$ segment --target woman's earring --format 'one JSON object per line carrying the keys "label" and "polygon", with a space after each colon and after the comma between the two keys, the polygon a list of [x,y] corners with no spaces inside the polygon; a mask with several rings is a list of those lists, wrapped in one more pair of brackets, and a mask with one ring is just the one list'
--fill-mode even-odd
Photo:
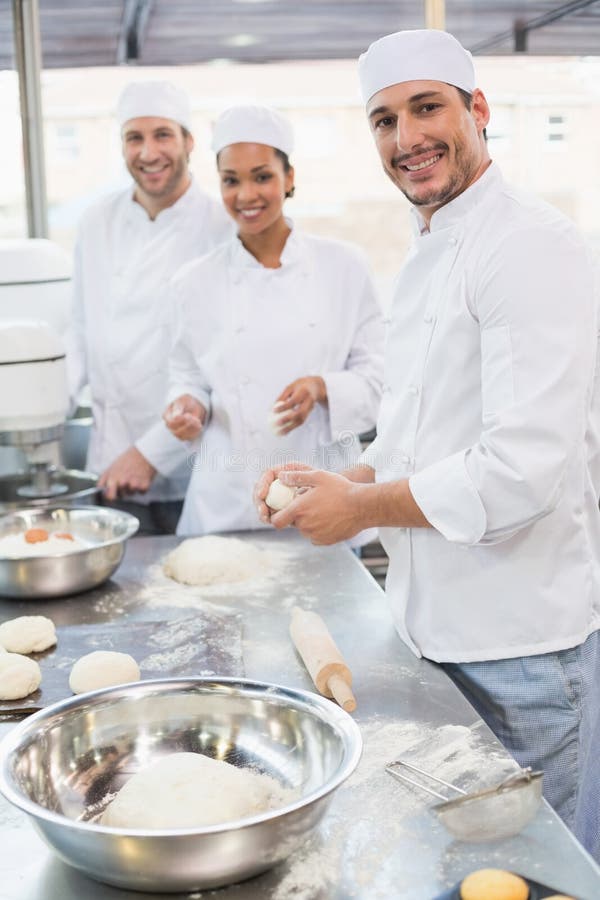
{"label": "woman's earring", "polygon": [[292,185],[292,186],[289,191],[285,192],[285,197],[288,199],[293,197],[295,193],[295,185]]}

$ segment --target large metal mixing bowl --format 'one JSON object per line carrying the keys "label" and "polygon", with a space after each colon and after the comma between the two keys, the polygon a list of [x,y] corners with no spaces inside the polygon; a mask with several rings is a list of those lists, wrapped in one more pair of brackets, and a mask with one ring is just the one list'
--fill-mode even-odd
{"label": "large metal mixing bowl", "polygon": [[[152,892],[204,890],[246,879],[275,865],[299,847],[322,818],[333,793],[354,770],[360,758],[362,744],[359,729],[349,715],[329,701],[315,694],[262,683],[225,678],[221,679],[161,679],[101,690],[62,701],[36,714],[14,728],[0,744],[0,789],[7,799],[31,816],[42,836],[66,862],[98,880],[121,887]],[[198,752],[270,775],[297,792],[299,799],[283,807],[247,818],[210,827],[160,831],[107,828],[94,823],[108,802],[107,795],[118,790],[129,776],[160,756],[179,751]]]}
{"label": "large metal mixing bowl", "polygon": [[40,556],[15,559],[0,557],[0,595],[20,599],[33,599],[68,595],[93,588],[109,578],[121,562],[127,539],[137,532],[140,523],[135,517],[122,511],[99,507],[69,507],[63,508],[35,510],[25,509],[0,517],[0,538],[11,533],[21,533],[32,527],[44,528],[50,532],[69,532],[89,545],[85,549],[75,550],[60,556]]}

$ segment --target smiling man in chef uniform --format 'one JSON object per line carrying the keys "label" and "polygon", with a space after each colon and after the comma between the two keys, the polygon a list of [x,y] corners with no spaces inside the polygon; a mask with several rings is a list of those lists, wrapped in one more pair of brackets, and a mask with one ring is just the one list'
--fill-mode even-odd
{"label": "smiling man in chef uniform", "polygon": [[340,475],[323,472],[266,472],[255,490],[260,516],[270,519],[263,497],[276,474],[284,483],[310,488],[269,520],[278,528],[293,524],[316,543],[327,544],[346,539],[361,529],[377,525],[390,560],[386,589],[400,636],[415,653],[441,664],[520,764],[544,769],[545,796],[596,859],[600,859],[598,783],[600,776],[600,517],[598,507],[600,474],[597,289],[591,259],[574,225],[555,209],[508,186],[490,158],[484,132],[490,113],[483,93],[477,88],[471,56],[450,34],[435,30],[393,33],[373,43],[359,61],[360,79],[368,120],[385,173],[412,203],[413,244],[397,283],[387,350],[385,386],[376,440],[355,469]]}
{"label": "smiling man in chef uniform", "polygon": [[[75,257],[73,319],[68,341],[68,363],[71,395],[75,400],[84,384],[90,384],[94,420],[86,468],[99,473],[105,501],[135,514],[140,520],[142,533],[174,532],[190,473],[186,460],[187,449],[169,433],[161,418],[166,393],[171,317],[168,286],[172,275],[186,262],[206,252],[228,238],[233,228],[220,204],[202,191],[189,172],[189,156],[194,146],[188,95],[168,82],[132,82],[121,94],[117,107],[125,164],[134,181],[131,187],[105,198],[87,212],[79,228]],[[168,478],[160,474],[163,469],[172,473]]]}

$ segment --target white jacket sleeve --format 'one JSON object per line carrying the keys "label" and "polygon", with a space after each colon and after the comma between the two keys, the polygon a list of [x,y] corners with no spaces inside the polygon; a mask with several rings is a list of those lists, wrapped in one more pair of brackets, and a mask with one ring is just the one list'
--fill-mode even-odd
{"label": "white jacket sleeve", "polygon": [[[171,402],[183,394],[189,394],[196,398],[205,408],[209,417],[211,406],[211,389],[201,369],[200,364],[193,347],[194,328],[190,324],[187,313],[188,307],[186,292],[186,280],[178,277],[172,284],[175,300],[175,308],[174,325],[170,356],[168,361],[169,371],[167,403]],[[195,294],[190,300],[195,300]]]}
{"label": "white jacket sleeve", "polygon": [[409,481],[413,496],[430,523],[449,540],[467,544],[500,542],[553,511],[559,502],[567,473],[584,442],[593,385],[598,324],[595,269],[583,244],[567,227],[562,231],[537,228],[510,233],[485,264],[475,287],[472,313],[480,324],[482,424],[479,442],[412,475]]}
{"label": "white jacket sleeve", "polygon": [[[210,393],[203,387],[202,382],[189,340],[192,331],[186,321],[181,279],[176,278],[172,280],[169,288],[171,296],[173,313],[170,325],[170,340],[171,348],[169,359],[164,362],[169,368],[169,380],[165,407],[179,396],[186,393],[190,394],[200,401],[209,415],[210,409]],[[159,419],[134,445],[162,475],[170,475],[189,455],[190,442],[180,440],[171,433],[163,421]]]}
{"label": "white jacket sleeve", "polygon": [[376,423],[381,397],[383,381],[383,355],[384,329],[382,312],[375,294],[373,282],[366,266],[362,267],[357,272],[353,266],[352,283],[347,289],[358,292],[358,303],[350,349],[343,370],[320,373],[326,383],[331,434],[333,441],[338,441],[349,433],[358,434],[371,430]]}
{"label": "white jacket sleeve", "polygon": [[77,407],[79,395],[87,383],[88,379],[88,371],[86,351],[85,324],[85,315],[81,266],[81,247],[79,238],[75,246],[70,315],[67,330],[65,335],[66,353],[66,362],[69,396],[69,415],[73,415]]}

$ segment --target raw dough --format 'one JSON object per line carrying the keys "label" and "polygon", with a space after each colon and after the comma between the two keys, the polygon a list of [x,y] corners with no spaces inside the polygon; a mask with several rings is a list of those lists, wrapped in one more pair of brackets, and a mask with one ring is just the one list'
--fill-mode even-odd
{"label": "raw dough", "polygon": [[51,619],[43,616],[22,616],[0,624],[0,644],[9,652],[25,654],[43,651],[57,643],[55,627]]}
{"label": "raw dough", "polygon": [[460,888],[460,900],[526,900],[529,896],[529,887],[525,880],[519,876],[504,870],[490,868],[475,871],[462,880]]}
{"label": "raw dough", "polygon": [[41,682],[41,671],[37,662],[19,654],[7,652],[0,654],[0,700],[14,700],[21,699],[36,691]]}
{"label": "raw dough", "polygon": [[289,411],[281,412],[281,407],[285,405],[285,401],[277,401],[274,405],[272,410],[268,418],[268,423],[272,432],[277,436],[280,436],[281,432],[281,420],[287,415]]}
{"label": "raw dough", "polygon": [[209,535],[185,540],[165,558],[163,569],[165,574],[177,581],[185,584],[200,585],[241,582],[263,574],[267,564],[265,554],[257,548],[239,539]]}
{"label": "raw dough", "polygon": [[[62,556],[78,550],[86,549],[87,545],[72,535],[60,537],[66,532],[50,533],[46,538],[39,536],[32,540],[26,540],[25,533],[15,534],[7,534],[0,538],[0,558],[18,559],[31,557],[48,556]],[[35,529],[36,532],[42,533],[44,529]],[[35,531],[31,528],[30,532]]]}
{"label": "raw dough", "polygon": [[265,501],[266,505],[274,511],[282,510],[292,502],[296,495],[296,488],[284,484],[276,478],[270,485]]}
{"label": "raw dough", "polygon": [[160,758],[132,776],[105,810],[101,819],[102,826],[153,829],[190,828],[207,826],[251,816],[283,804],[279,795],[286,790],[273,778],[197,753],[181,752]]}
{"label": "raw dough", "polygon": [[112,651],[94,651],[78,659],[73,666],[69,679],[69,685],[74,694],[78,694],[110,686],[137,681],[140,679],[140,671],[137,663],[129,654]]}

